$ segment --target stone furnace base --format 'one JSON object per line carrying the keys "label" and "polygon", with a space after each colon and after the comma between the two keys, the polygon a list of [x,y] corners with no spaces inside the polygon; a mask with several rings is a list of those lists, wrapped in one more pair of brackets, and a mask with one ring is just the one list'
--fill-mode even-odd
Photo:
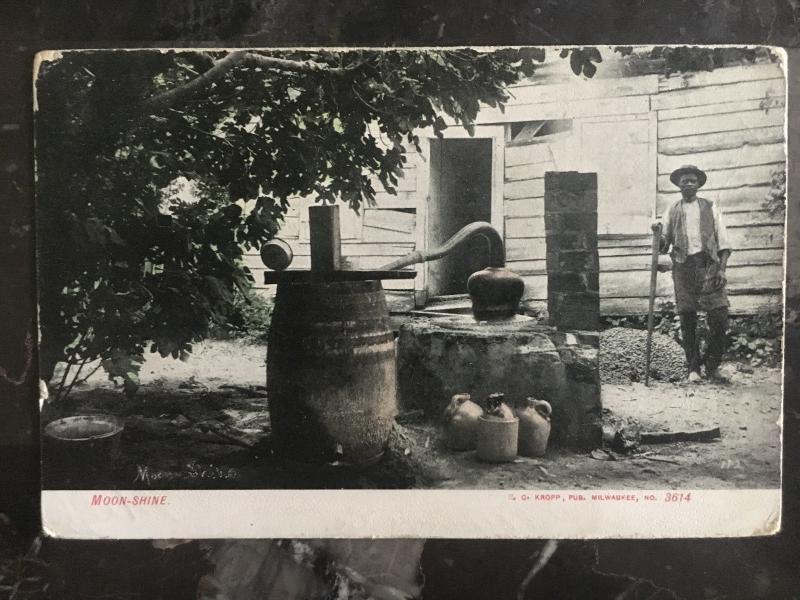
{"label": "stone furnace base", "polygon": [[398,342],[398,400],[401,411],[421,407],[429,417],[439,418],[453,394],[467,392],[480,403],[491,393],[500,392],[506,394],[506,402],[512,406],[530,396],[546,400],[552,404],[553,443],[583,450],[599,447],[602,441],[600,388],[598,364],[598,332],[565,332],[539,323],[530,317],[518,316],[507,321],[491,323],[477,322],[470,316],[414,319],[402,325]]}

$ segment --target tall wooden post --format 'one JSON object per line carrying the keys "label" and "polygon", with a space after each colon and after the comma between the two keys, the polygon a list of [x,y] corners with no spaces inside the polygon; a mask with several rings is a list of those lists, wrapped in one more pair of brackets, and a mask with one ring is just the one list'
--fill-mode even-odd
{"label": "tall wooden post", "polygon": [[341,251],[339,209],[338,205],[318,205],[309,207],[310,248],[311,256],[311,270],[317,272],[328,272],[340,269],[341,259]]}

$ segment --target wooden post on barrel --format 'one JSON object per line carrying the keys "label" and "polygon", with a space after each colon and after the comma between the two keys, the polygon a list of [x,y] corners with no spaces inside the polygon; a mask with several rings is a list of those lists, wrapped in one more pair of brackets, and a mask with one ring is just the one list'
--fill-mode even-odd
{"label": "wooden post on barrel", "polygon": [[416,272],[396,270],[359,271],[342,269],[338,205],[320,205],[309,208],[311,270],[265,271],[264,282],[278,284],[268,341],[267,364],[267,386],[273,447],[277,453],[292,459],[365,467],[379,460],[386,448],[396,412],[396,371],[394,341],[381,279],[414,278]]}
{"label": "wooden post on barrel", "polygon": [[335,205],[319,205],[309,207],[310,250],[311,256],[311,271],[330,272],[339,270],[341,259],[341,250],[339,216],[339,207]]}

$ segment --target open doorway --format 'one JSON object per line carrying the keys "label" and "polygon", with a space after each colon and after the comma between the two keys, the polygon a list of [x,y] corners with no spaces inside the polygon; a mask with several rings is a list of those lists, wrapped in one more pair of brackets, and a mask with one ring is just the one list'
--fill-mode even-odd
{"label": "open doorway", "polygon": [[[430,139],[430,201],[428,207],[426,242],[428,248],[438,247],[464,226],[475,221],[491,222],[492,212],[492,152],[493,142],[491,138],[472,139]],[[487,242],[481,237],[471,240],[454,253],[439,260],[428,263],[428,296],[467,294],[466,281],[471,274],[487,266],[489,255]]]}

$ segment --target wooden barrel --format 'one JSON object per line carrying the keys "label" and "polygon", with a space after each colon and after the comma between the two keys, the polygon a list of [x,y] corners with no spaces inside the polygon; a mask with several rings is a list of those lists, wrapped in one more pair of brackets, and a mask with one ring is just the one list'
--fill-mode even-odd
{"label": "wooden barrel", "polygon": [[315,283],[282,283],[278,285],[268,340],[267,367],[267,383],[273,444],[277,451],[293,459],[330,462],[336,460],[365,467],[379,460],[386,447],[396,413],[396,373],[394,343],[385,297],[379,280]]}

